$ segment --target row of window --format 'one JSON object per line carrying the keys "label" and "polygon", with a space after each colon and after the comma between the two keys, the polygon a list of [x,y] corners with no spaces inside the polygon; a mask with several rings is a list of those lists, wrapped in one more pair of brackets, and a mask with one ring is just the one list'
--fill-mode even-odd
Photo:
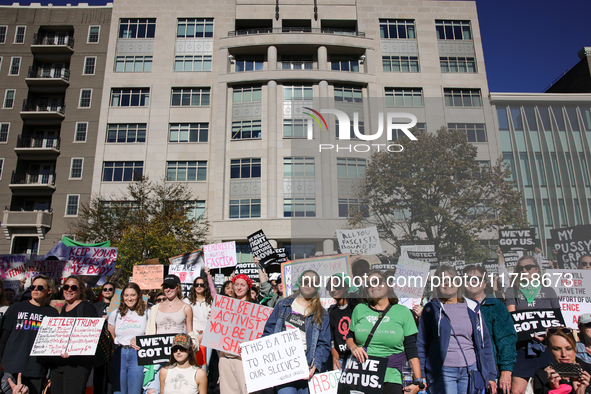
{"label": "row of window", "polygon": [[[63,71],[67,68],[65,64],[57,63],[59,64],[48,64],[38,67],[43,70],[44,77],[48,76],[53,75],[54,78],[61,78],[65,75]],[[84,66],[83,65],[82,75],[94,75],[96,70],[96,64],[97,56],[91,56],[89,57],[85,57]],[[11,60],[11,66],[10,64],[8,75],[14,76],[18,76],[20,73],[22,58],[20,57],[12,57]],[[0,69],[2,64],[2,57],[0,57]]]}
{"label": "row of window", "polygon": [[[89,26],[87,38],[87,44],[94,44],[99,42],[100,30],[100,26]],[[16,26],[14,39],[13,44],[24,44],[26,31],[26,26]],[[7,35],[7,30],[8,26],[4,25],[0,27],[0,44],[5,44]]]}
{"label": "row of window", "polygon": [[[91,108],[92,89],[81,89],[80,93],[79,100],[78,108]],[[16,89],[6,89],[3,102],[3,109],[10,109],[14,108],[15,99],[16,93]],[[63,102],[63,97],[40,97],[38,100],[39,104],[37,105],[40,107],[42,106],[41,101],[46,102],[48,110],[52,110],[54,111],[57,109],[51,109],[61,106],[55,103]]]}
{"label": "row of window", "polygon": [[[416,39],[416,29],[414,20],[384,19],[380,19],[379,23],[380,27],[380,37],[384,39]],[[435,23],[437,40],[472,40],[470,21],[452,21],[436,20]]]}

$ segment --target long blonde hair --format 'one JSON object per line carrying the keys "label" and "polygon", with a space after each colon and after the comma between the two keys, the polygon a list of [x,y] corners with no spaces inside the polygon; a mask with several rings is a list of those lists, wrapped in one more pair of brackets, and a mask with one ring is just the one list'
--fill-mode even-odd
{"label": "long blonde hair", "polygon": [[[308,313],[304,317],[306,318],[313,313],[316,324],[322,325],[322,318],[325,313],[327,313],[321,303],[318,288],[318,286],[313,296],[307,309]],[[308,273],[313,273],[319,280],[320,278],[317,272],[313,270],[305,270],[300,276],[298,282],[298,286],[300,286],[302,281],[302,277]],[[299,290],[294,293],[294,301],[300,294]]]}

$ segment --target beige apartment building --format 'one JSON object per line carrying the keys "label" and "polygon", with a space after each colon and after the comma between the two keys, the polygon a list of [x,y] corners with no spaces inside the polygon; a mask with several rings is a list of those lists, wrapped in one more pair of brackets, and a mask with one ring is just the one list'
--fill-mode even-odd
{"label": "beige apartment building", "polygon": [[[125,0],[114,3],[101,103],[91,192],[118,204],[128,182],[141,175],[173,182],[188,182],[196,200],[188,202],[196,216],[204,212],[212,225],[210,238],[216,242],[236,240],[243,259],[249,259],[246,236],[260,229],[279,247],[287,247],[291,258],[338,252],[335,229],[345,227],[348,208],[359,203],[354,184],[363,175],[368,154],[357,144],[390,143],[385,134],[377,141],[341,140],[342,149],[320,150],[319,145],[334,142],[337,126],[334,115],[324,114],[328,131],[320,128],[302,109],[326,106],[349,113],[358,112],[362,133],[371,134],[378,128],[378,111],[415,114],[418,127],[433,131],[443,126],[465,130],[470,141],[478,147],[478,159],[484,166],[501,156],[500,142],[494,130],[494,116],[488,98],[486,73],[475,2],[462,1],[366,0],[355,1],[299,0],[288,2],[236,0],[200,1]],[[308,127],[313,127],[313,140],[306,139]]]}
{"label": "beige apartment building", "polygon": [[77,216],[80,204],[90,198],[91,184],[104,71],[112,6],[91,7],[86,4],[76,6],[52,7],[33,3],[29,6],[15,5],[0,7],[0,92],[3,101],[0,107],[0,203],[4,208],[1,225],[0,254],[15,253],[45,253],[68,232],[68,222]]}

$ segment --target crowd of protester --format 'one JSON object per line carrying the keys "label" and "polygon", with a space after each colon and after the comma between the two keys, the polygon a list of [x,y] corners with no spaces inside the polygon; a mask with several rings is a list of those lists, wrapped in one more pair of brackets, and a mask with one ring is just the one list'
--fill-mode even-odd
{"label": "crowd of protester", "polygon": [[[292,295],[284,297],[284,285],[278,273],[269,274],[259,265],[259,286],[246,274],[233,275],[217,291],[209,268],[194,280],[188,296],[184,298],[180,280],[176,275],[166,275],[160,290],[151,292],[146,303],[144,291],[134,282],[123,285],[119,307],[110,308],[116,289],[115,283],[105,283],[98,298],[78,276],[70,276],[58,290],[52,279],[43,275],[36,276],[29,288],[10,293],[0,281],[0,394],[85,393],[90,385],[97,394],[163,394],[247,393],[241,355],[200,346],[216,294],[273,307],[262,333],[263,337],[291,329],[300,329],[310,376],[330,370],[343,370],[350,356],[363,363],[368,357],[382,357],[388,360],[382,388],[384,394],[416,393],[425,391],[435,394],[455,393],[466,394],[500,393],[573,394],[591,393],[591,314],[585,313],[578,318],[578,331],[565,327],[552,327],[526,341],[519,341],[510,312],[560,308],[556,292],[552,287],[515,284],[505,290],[491,287],[486,269],[481,265],[469,265],[462,270],[470,280],[458,286],[452,279],[459,274],[452,266],[442,265],[431,275],[442,279],[441,284],[412,309],[402,305],[387,280],[395,271],[372,270],[369,263],[360,259],[353,269],[353,275],[366,275],[368,285],[355,287],[351,277],[335,272],[339,285],[329,280],[325,290],[335,300],[327,311],[321,303],[318,272],[307,270],[294,282]],[[104,317],[115,349],[108,362],[98,363],[96,357],[63,355],[48,357],[29,357],[41,321],[46,317]],[[138,365],[138,335],[175,334],[169,361],[149,367]],[[308,380],[299,380],[289,383],[279,382],[258,394],[308,394]],[[542,272],[539,256],[528,256],[518,259],[514,272],[527,279]],[[591,269],[591,254],[579,258],[579,269]],[[49,300],[58,298],[64,301],[60,311],[49,305]]]}

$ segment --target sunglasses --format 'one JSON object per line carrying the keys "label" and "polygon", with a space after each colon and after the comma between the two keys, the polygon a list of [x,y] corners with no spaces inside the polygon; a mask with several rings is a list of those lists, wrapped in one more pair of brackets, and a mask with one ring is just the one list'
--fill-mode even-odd
{"label": "sunglasses", "polygon": [[164,297],[158,297],[156,300],[158,303],[163,302],[167,299]]}
{"label": "sunglasses", "polygon": [[529,265],[521,266],[519,268],[520,271],[526,271],[524,270],[530,271],[535,268],[537,268],[537,266],[532,264],[533,265]]}
{"label": "sunglasses", "polygon": [[373,288],[382,286],[386,284],[386,280],[382,279],[376,284],[375,285],[371,279],[369,282],[369,288]]}
{"label": "sunglasses", "polygon": [[586,262],[584,261],[580,263],[581,267],[587,267],[591,266],[591,262]]}
{"label": "sunglasses", "polygon": [[173,354],[177,352],[178,351],[184,352],[182,353],[188,352],[188,350],[184,348],[178,346],[173,348],[172,347],[172,352]]}
{"label": "sunglasses", "polygon": [[41,285],[36,285],[38,286],[32,285],[28,288],[29,291],[33,291],[38,290],[36,291],[41,291],[45,290],[45,286]]}
{"label": "sunglasses", "polygon": [[67,285],[63,285],[63,290],[68,291],[71,289],[71,291],[76,291],[80,288],[76,285],[70,285],[72,286],[65,284]]}
{"label": "sunglasses", "polygon": [[570,334],[574,331],[570,328],[566,327],[553,327],[547,329],[547,333],[552,334],[556,334],[559,332],[561,332],[565,334]]}
{"label": "sunglasses", "polygon": [[176,289],[176,286],[165,284],[163,285],[163,289]]}
{"label": "sunglasses", "polygon": [[102,291],[105,292],[111,292],[115,289],[111,288],[103,288]]}
{"label": "sunglasses", "polygon": [[583,324],[583,326],[585,326],[587,328],[591,328],[591,322]]}
{"label": "sunglasses", "polygon": [[205,284],[203,283],[195,283],[194,286],[197,287],[201,287],[205,288]]}

